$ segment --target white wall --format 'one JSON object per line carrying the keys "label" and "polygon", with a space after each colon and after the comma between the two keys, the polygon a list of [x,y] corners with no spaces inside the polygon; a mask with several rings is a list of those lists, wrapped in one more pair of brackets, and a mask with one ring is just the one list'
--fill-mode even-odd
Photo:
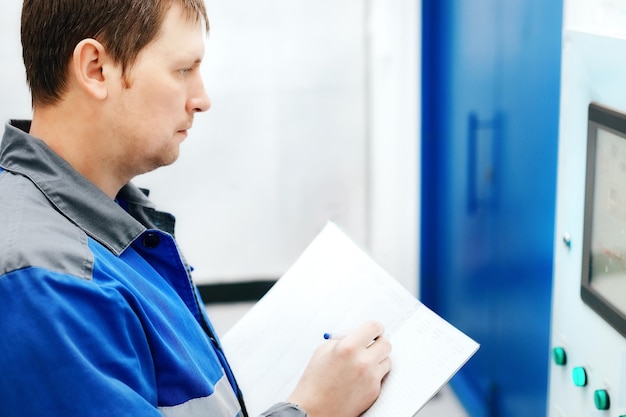
{"label": "white wall", "polygon": [[564,0],[564,29],[581,31],[611,36],[622,37],[626,35],[626,3],[622,0]]}
{"label": "white wall", "polygon": [[[139,177],[135,182],[152,190],[151,196],[161,207],[177,215],[178,240],[195,268],[197,281],[206,282],[279,277],[329,219],[337,223],[391,273],[413,292],[417,291],[418,225],[419,11],[417,0],[325,0],[293,1],[207,0],[211,28],[203,71],[213,106],[209,112],[199,116],[176,164]],[[2,5],[0,33],[2,53],[0,115],[3,119],[29,116],[29,99],[22,70],[19,42],[19,1]]]}
{"label": "white wall", "polygon": [[378,262],[407,288],[415,294],[419,294],[419,234],[420,222],[419,193],[420,175],[419,171],[421,111],[420,101],[421,95],[421,2],[416,0],[371,0],[369,13],[370,37],[369,122],[371,169],[369,185],[371,197],[369,201],[370,213],[369,248],[374,259]]}
{"label": "white wall", "polygon": [[29,91],[27,87],[21,55],[21,47],[19,39],[19,26],[21,10],[21,1],[12,0],[4,3],[0,6],[0,55],[1,59],[0,64],[0,121],[5,122],[10,118],[30,118],[31,111]]}

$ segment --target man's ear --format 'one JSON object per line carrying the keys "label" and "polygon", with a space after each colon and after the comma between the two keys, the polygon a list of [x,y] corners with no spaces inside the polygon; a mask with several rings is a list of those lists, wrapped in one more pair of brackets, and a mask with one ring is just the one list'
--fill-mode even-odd
{"label": "man's ear", "polygon": [[94,39],[84,39],[75,47],[73,55],[73,66],[74,76],[78,84],[84,91],[84,92],[97,99],[105,99],[108,95],[107,81],[105,75],[104,67],[111,64],[110,59],[103,45]]}

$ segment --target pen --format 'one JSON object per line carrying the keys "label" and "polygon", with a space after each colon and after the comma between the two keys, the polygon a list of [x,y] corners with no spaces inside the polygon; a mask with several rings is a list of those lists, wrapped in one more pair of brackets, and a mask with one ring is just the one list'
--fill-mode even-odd
{"label": "pen", "polygon": [[[342,333],[333,333],[328,332],[324,333],[323,338],[326,340],[338,340],[344,338],[346,335]],[[370,347],[376,340],[378,338],[376,338],[369,342],[369,344],[365,347]]]}
{"label": "pen", "polygon": [[336,339],[341,339],[346,336],[344,335],[346,334],[338,333],[332,333],[326,332],[328,333],[324,333],[323,338],[327,340]]}

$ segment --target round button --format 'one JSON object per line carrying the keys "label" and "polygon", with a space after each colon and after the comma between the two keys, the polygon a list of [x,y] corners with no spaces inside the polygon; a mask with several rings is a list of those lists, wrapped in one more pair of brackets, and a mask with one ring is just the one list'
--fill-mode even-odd
{"label": "round button", "polygon": [[577,367],[573,369],[572,373],[572,377],[573,381],[576,386],[582,387],[587,385],[587,375],[585,369],[582,367]]}
{"label": "round button", "polygon": [[567,356],[565,350],[561,347],[557,347],[553,349],[553,357],[554,361],[557,365],[562,366],[566,365],[567,361]]}
{"label": "round button", "polygon": [[154,249],[155,248],[159,245],[160,241],[160,239],[158,235],[154,233],[147,233],[143,238],[142,242],[144,246],[150,249]]}
{"label": "round button", "polygon": [[594,401],[595,405],[598,410],[608,410],[610,407],[610,400],[609,395],[607,391],[603,389],[599,390],[594,391]]}

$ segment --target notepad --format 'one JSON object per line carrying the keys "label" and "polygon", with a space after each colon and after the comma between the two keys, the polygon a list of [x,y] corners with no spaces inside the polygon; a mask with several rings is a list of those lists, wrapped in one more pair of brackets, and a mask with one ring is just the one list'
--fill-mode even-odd
{"label": "notepad", "polygon": [[284,401],[291,394],[315,349],[322,343],[324,332],[350,330],[370,319],[378,320],[385,325],[385,335],[392,343],[392,370],[384,381],[379,398],[363,416],[370,417],[408,417],[416,414],[449,380],[480,347],[476,342],[425,306],[386,272],[333,223],[328,223],[297,260],[261,300],[252,307],[222,338],[223,346],[243,393],[250,415],[257,416],[277,402]]}

